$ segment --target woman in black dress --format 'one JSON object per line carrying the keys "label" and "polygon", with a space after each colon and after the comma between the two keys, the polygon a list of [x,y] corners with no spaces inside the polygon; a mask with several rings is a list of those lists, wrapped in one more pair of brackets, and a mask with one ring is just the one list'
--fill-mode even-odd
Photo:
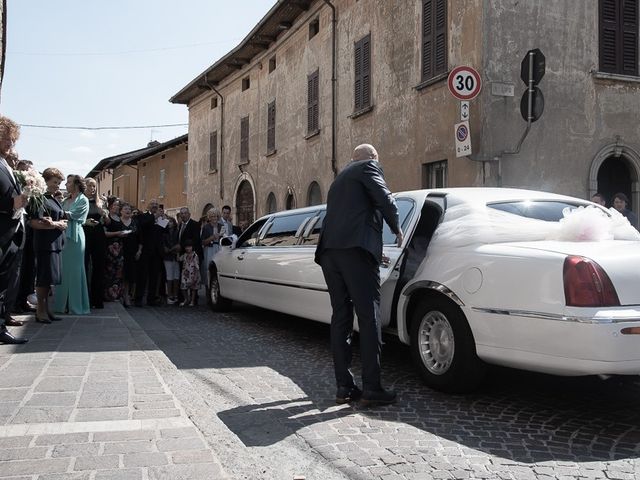
{"label": "woman in black dress", "polygon": [[106,248],[106,239],[103,226],[107,217],[107,212],[104,208],[103,201],[97,193],[97,186],[96,181],[92,178],[86,178],[86,195],[89,200],[89,211],[86,222],[83,226],[85,235],[85,267],[89,289],[89,299],[91,307],[99,309],[103,307],[104,283],[104,272]]}
{"label": "woman in black dress", "polygon": [[108,221],[105,226],[106,245],[105,272],[104,282],[105,286],[104,299],[108,301],[113,301],[120,300],[122,296],[124,260],[123,253],[123,237],[126,235],[124,226],[120,220],[120,203],[117,197],[112,196],[107,199],[107,203],[109,214]]}
{"label": "woman in black dress", "polygon": [[123,277],[123,305],[126,307],[130,306],[130,298],[135,281],[136,272],[135,271],[137,257],[139,257],[141,250],[140,239],[139,239],[137,222],[132,216],[132,208],[130,204],[126,203],[122,203],[120,207],[120,220],[126,232],[130,232],[123,237],[124,276]]}
{"label": "woman in black dress", "polygon": [[36,263],[36,291],[37,299],[36,322],[50,324],[52,320],[61,320],[52,314],[48,304],[49,293],[52,285],[57,285],[61,283],[61,260],[60,253],[63,247],[64,231],[67,227],[67,221],[62,206],[54,196],[64,178],[63,174],[57,168],[46,168],[43,173],[43,177],[47,185],[47,190],[42,207],[36,211],[31,208],[29,212],[30,224],[34,231],[34,248]]}

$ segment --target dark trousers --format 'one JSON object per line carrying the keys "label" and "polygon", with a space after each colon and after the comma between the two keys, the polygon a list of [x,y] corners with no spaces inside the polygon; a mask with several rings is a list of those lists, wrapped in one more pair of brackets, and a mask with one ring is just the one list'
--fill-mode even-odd
{"label": "dark trousers", "polygon": [[103,232],[94,229],[102,229],[101,225],[94,227],[85,227],[85,268],[89,290],[89,299],[91,307],[102,307],[104,295],[104,275],[106,256],[106,238]]}
{"label": "dark trousers", "polygon": [[5,330],[5,315],[10,313],[11,305],[8,303],[15,300],[15,294],[17,287],[19,275],[21,254],[22,250],[14,244],[9,245],[2,245],[2,252],[0,255],[0,332]]}
{"label": "dark trousers", "polygon": [[137,275],[134,301],[138,303],[142,301],[146,288],[147,294],[147,302],[152,304],[156,302],[156,296],[158,284],[161,273],[161,260],[159,256],[152,254],[145,254],[143,247],[143,252],[136,265],[137,271]]}
{"label": "dark trousers", "polygon": [[24,248],[22,252],[22,256],[20,268],[20,276],[18,292],[16,301],[16,305],[21,308],[25,308],[27,305],[27,297],[34,292],[35,276],[35,255],[33,243],[33,229],[27,225],[26,230],[26,239]]}
{"label": "dark trousers", "polygon": [[333,311],[331,322],[331,346],[333,357],[337,387],[349,387],[355,384],[350,368],[352,359],[352,348],[351,344],[354,318],[353,314],[354,310],[358,318],[362,369],[363,390],[381,390],[380,375],[380,363],[381,341],[379,312],[380,302],[380,281],[378,264],[370,253],[360,248],[349,249],[328,249],[321,254],[320,262],[329,292]]}

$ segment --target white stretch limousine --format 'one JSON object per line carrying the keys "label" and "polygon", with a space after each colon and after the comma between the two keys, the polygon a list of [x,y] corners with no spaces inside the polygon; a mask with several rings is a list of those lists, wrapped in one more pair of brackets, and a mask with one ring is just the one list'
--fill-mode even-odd
{"label": "white stretch limousine", "polygon": [[[382,288],[381,315],[384,331],[393,331],[408,346],[428,386],[451,393],[473,390],[483,378],[485,362],[558,375],[640,374],[640,236],[620,214],[576,198],[527,190],[491,188],[454,188],[395,193],[405,238],[401,248],[394,245],[395,237],[386,224],[384,231],[384,253],[389,260],[380,268]],[[260,218],[237,239],[223,238],[222,247],[210,265],[209,299],[215,311],[226,309],[235,300],[329,324],[331,316],[330,300],[321,269],[314,262],[314,253],[325,212],[325,205],[280,212]]]}

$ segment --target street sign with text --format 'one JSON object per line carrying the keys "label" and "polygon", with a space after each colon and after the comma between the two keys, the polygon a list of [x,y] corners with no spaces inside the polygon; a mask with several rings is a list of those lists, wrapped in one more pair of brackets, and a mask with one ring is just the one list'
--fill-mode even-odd
{"label": "street sign with text", "polygon": [[448,87],[451,94],[460,100],[470,100],[474,98],[479,94],[482,85],[480,75],[474,68],[467,66],[460,66],[453,69],[448,76]]}

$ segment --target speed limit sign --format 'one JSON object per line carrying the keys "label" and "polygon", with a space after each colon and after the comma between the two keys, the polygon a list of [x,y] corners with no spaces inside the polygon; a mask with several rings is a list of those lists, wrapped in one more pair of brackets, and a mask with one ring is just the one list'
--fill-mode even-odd
{"label": "speed limit sign", "polygon": [[448,76],[448,86],[449,90],[453,96],[461,100],[470,100],[476,97],[479,93],[481,89],[481,79],[479,74],[474,68],[467,66],[460,66],[453,69]]}

